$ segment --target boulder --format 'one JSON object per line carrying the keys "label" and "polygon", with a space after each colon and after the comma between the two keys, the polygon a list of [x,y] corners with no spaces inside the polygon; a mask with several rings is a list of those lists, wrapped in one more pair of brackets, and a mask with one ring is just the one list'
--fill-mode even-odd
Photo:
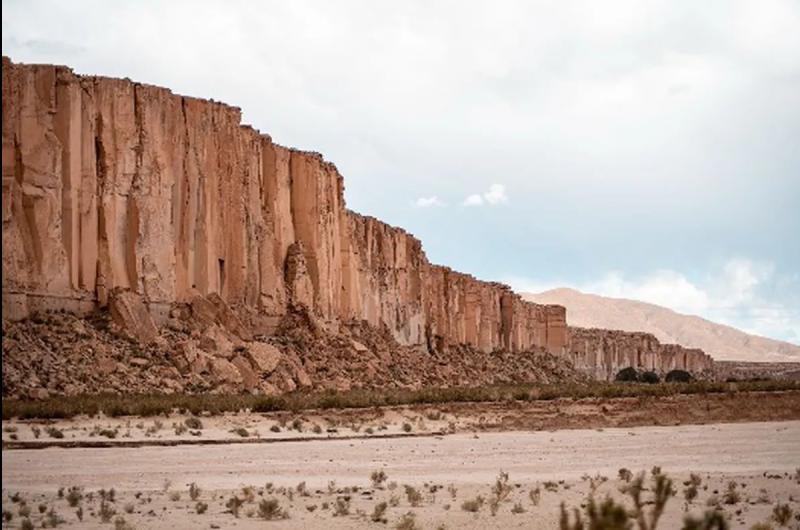
{"label": "boulder", "polygon": [[158,330],[149,311],[138,294],[126,289],[116,288],[110,292],[109,306],[110,314],[114,323],[118,326],[123,333],[142,344],[153,343],[158,336]]}
{"label": "boulder", "polygon": [[260,342],[251,342],[246,345],[245,354],[256,370],[262,374],[268,375],[274,371],[280,363],[283,356],[280,350],[276,347],[272,345]]}

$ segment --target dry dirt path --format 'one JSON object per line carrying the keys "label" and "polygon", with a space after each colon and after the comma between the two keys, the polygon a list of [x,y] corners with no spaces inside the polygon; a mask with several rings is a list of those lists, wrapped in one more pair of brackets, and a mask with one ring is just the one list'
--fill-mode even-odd
{"label": "dry dirt path", "polygon": [[[57,513],[69,523],[83,527],[103,527],[89,512],[98,510],[97,495],[93,501],[84,500],[84,522],[79,524],[74,510],[56,496],[57,487],[78,485],[87,491],[116,488],[116,511],[137,528],[194,528],[261,527],[266,523],[258,518],[257,505],[261,497],[276,497],[292,518],[269,524],[276,528],[359,528],[377,524],[368,519],[376,503],[398,499],[398,506],[389,506],[386,517],[394,525],[404,513],[413,512],[421,528],[484,528],[491,527],[556,528],[560,501],[579,507],[589,488],[585,475],[608,477],[598,491],[618,496],[618,469],[647,470],[658,464],[675,479],[680,494],[669,505],[662,528],[677,528],[684,514],[681,482],[692,472],[701,473],[706,486],[689,510],[699,512],[713,496],[721,497],[729,480],[738,481],[742,502],[725,507],[736,527],[748,528],[752,523],[768,519],[774,501],[791,502],[797,512],[800,488],[794,475],[800,464],[800,421],[776,422],[525,432],[500,432],[401,439],[372,439],[271,444],[84,449],[3,450],[3,507],[16,513],[17,506],[8,499],[16,491],[35,508],[40,503],[56,507]],[[461,509],[462,502],[480,495],[488,499],[491,485],[501,470],[509,473],[513,493],[493,517],[485,504],[476,515]],[[255,503],[245,503],[237,520],[223,506],[237,489],[255,485]],[[210,506],[205,514],[198,515],[186,489],[194,481],[204,490],[200,498]],[[276,488],[295,487],[304,480],[310,495],[261,492],[269,481]],[[382,469],[397,488],[376,489],[370,486],[369,474]],[[528,492],[547,481],[562,482],[554,492],[541,487],[541,503],[534,507]],[[403,488],[406,483],[424,492],[421,506],[412,508]],[[350,515],[332,516],[336,497],[350,495]],[[519,501],[526,513],[513,514],[510,509]],[[335,481],[337,493],[329,493],[328,482]],[[457,491],[454,499],[446,489],[451,483]],[[343,487],[360,487],[358,492],[344,492]],[[431,495],[430,484],[443,487]]]}

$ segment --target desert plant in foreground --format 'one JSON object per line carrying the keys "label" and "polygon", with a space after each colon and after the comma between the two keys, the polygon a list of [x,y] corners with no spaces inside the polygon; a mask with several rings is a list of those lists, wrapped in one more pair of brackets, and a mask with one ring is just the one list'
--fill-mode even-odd
{"label": "desert plant in foreground", "polygon": [[525,513],[525,510],[521,503],[517,502],[518,503],[515,503],[511,510],[512,515],[513,514],[520,514]]}
{"label": "desert plant in foreground", "polygon": [[778,502],[774,505],[772,516],[773,520],[781,526],[787,526],[791,519],[793,514],[793,511],[789,505]]}
{"label": "desert plant in foreground", "polygon": [[419,528],[416,523],[416,515],[412,512],[408,512],[402,516],[395,526],[396,530],[416,530]]}
{"label": "desert plant in foreground", "polygon": [[529,491],[528,495],[531,502],[534,506],[538,506],[541,498],[541,488],[537,483],[537,486]]}
{"label": "desert plant in foreground", "polygon": [[20,525],[20,529],[23,530],[34,530],[34,525],[29,518],[25,518],[21,520]]}
{"label": "desert plant in foreground", "polygon": [[408,422],[404,422],[402,425],[402,430],[407,433],[409,433],[413,430],[413,426],[409,423]]}
{"label": "desert plant in foreground", "polygon": [[627,530],[632,528],[633,526],[629,516],[624,506],[616,503],[613,499],[607,496],[602,503],[598,504],[592,495],[590,495],[588,501],[586,509],[587,523],[584,523],[581,513],[577,508],[573,509],[574,517],[574,523],[571,519],[563,501],[560,508],[561,512],[559,523],[560,530],[583,530],[587,528],[590,530]]}
{"label": "desert plant in foreground", "polygon": [[741,500],[741,496],[738,490],[738,484],[734,481],[730,481],[727,486],[727,488],[723,496],[723,502],[729,505],[738,504]]}
{"label": "desert plant in foreground", "polygon": [[629,469],[625,468],[621,468],[620,470],[619,468],[618,475],[619,479],[624,481],[625,482],[629,482],[633,479],[633,474]]}
{"label": "desert plant in foreground", "polygon": [[10,523],[13,519],[14,516],[12,512],[8,510],[3,510],[3,521],[6,523]]}
{"label": "desert plant in foreground", "polygon": [[198,502],[197,502],[195,506],[195,510],[197,514],[203,514],[207,511],[208,507],[208,504],[204,502],[200,501]]}
{"label": "desert plant in foreground", "polygon": [[750,530],[774,530],[773,526],[771,524],[764,522],[760,522],[755,524],[750,527]]}
{"label": "desert plant in foreground", "polygon": [[[660,468],[654,468],[652,479],[652,498],[648,501],[642,498],[642,494],[645,490],[644,485],[644,473],[639,474],[623,491],[629,495],[634,504],[633,515],[637,522],[640,530],[651,530],[655,529],[660,518],[669,499],[676,494],[673,488],[673,481],[661,472]],[[644,508],[646,504],[653,504],[648,516]]]}
{"label": "desert plant in foreground", "polygon": [[59,429],[53,426],[48,426],[45,428],[45,432],[52,438],[57,439],[62,439],[65,437],[64,436],[63,432]]}
{"label": "desert plant in foreground", "polygon": [[509,484],[509,476],[507,472],[501,471],[498,476],[495,483],[492,488],[492,492],[497,501],[501,502],[506,499],[511,492],[512,488]]}
{"label": "desert plant in foreground", "polygon": [[185,418],[184,425],[190,429],[199,430],[203,430],[203,424],[201,420],[195,416]]}
{"label": "desert plant in foreground", "polygon": [[475,513],[479,511],[485,501],[483,497],[479,495],[474,499],[468,500],[463,502],[461,506],[462,510],[465,511]]}
{"label": "desert plant in foreground", "polygon": [[112,517],[116,514],[116,511],[105,498],[101,498],[98,514],[102,522],[106,523],[111,521]]}
{"label": "desert plant in foreground", "polygon": [[376,504],[370,517],[372,522],[377,522],[386,523],[387,521],[385,516],[388,506],[387,502],[381,502]]}
{"label": "desert plant in foreground", "polygon": [[114,526],[115,530],[134,530],[134,527],[125,520],[122,516],[118,516],[114,521]]}
{"label": "desert plant in foreground", "polygon": [[349,515],[350,511],[350,500],[349,496],[338,496],[334,504],[334,516],[344,516]]}
{"label": "desert plant in foreground", "polygon": [[723,513],[720,510],[712,509],[707,511],[700,517],[686,516],[683,525],[682,530],[729,530],[729,524]]}
{"label": "desert plant in foreground", "polygon": [[412,507],[417,507],[421,505],[423,498],[421,493],[415,488],[409,485],[404,486],[407,498]]}
{"label": "desert plant in foreground", "polygon": [[189,489],[189,496],[192,501],[196,501],[199,497],[201,492],[199,486],[195,483],[194,482],[190,484]]}
{"label": "desert plant in foreground", "polygon": [[237,497],[238,496],[233,496],[228,500],[226,504],[226,508],[237,518],[239,517],[239,513],[240,509],[243,504],[243,500]]}
{"label": "desert plant in foreground", "polygon": [[278,500],[274,498],[262,499],[258,506],[258,514],[262,519],[269,520],[285,519],[288,518],[288,514],[281,508]]}
{"label": "desert plant in foreground", "polygon": [[250,436],[250,432],[245,428],[241,427],[236,427],[238,428],[231,429],[230,432],[239,436],[245,438]]}
{"label": "desert plant in foreground", "polygon": [[371,473],[370,477],[373,487],[378,488],[382,488],[383,483],[387,480],[387,476],[384,470],[378,470]]}
{"label": "desert plant in foreground", "polygon": [[71,486],[66,494],[66,499],[70,507],[77,507],[83,497],[82,492],[80,488],[76,486]]}

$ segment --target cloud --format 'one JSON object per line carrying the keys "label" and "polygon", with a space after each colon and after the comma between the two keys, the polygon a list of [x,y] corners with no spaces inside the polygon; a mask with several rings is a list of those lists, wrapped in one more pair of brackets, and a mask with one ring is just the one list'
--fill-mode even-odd
{"label": "cloud", "polygon": [[481,206],[484,204],[495,205],[508,202],[508,198],[505,186],[501,184],[492,184],[487,192],[480,194],[473,194],[466,197],[462,203],[463,206]]}
{"label": "cloud", "polygon": [[441,207],[446,206],[446,204],[435,195],[434,196],[424,197],[419,197],[412,203],[415,208]]}
{"label": "cloud", "polygon": [[483,199],[481,195],[477,194],[473,194],[468,196],[463,202],[462,205],[467,206],[479,206],[483,205]]}
{"label": "cloud", "polygon": [[519,292],[541,292],[557,287],[571,287],[587,293],[610,297],[643,301],[669,308],[680,313],[697,315],[712,321],[732,326],[749,333],[800,343],[800,311],[792,305],[775,301],[768,295],[774,286],[791,284],[797,289],[798,278],[777,278],[774,273],[775,268],[773,263],[742,258],[734,258],[728,260],[719,267],[713,267],[702,279],[692,281],[683,274],[672,270],[657,270],[641,276],[629,277],[618,271],[610,271],[597,280],[576,283],[564,282],[540,282],[520,277],[508,277],[504,280]]}

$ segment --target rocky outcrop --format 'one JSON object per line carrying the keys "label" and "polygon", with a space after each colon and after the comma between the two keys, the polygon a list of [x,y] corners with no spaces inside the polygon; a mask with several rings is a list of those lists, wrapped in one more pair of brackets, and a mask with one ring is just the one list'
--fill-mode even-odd
{"label": "rocky outcrop", "polygon": [[557,354],[566,342],[563,308],[526,304],[504,285],[483,282],[429,263],[418,240],[404,231],[345,209],[342,178],[335,166],[316,154],[284,148],[240,121],[240,110],[226,105],[172,94],[169,90],[118,79],[77,76],[69,68],[44,65],[16,65],[3,58],[3,307],[5,316],[18,319],[44,309],[66,309],[80,314],[106,304],[111,290],[128,289],[141,297],[158,323],[164,324],[172,305],[215,294],[233,307],[253,309],[262,319],[283,317],[291,307],[303,307],[328,327],[354,320],[388,328],[399,344],[424,346],[438,350],[464,344],[484,351],[544,348]]}
{"label": "rocky outcrop", "polygon": [[[368,328],[384,334],[380,343],[442,360],[454,355],[477,356],[500,351],[520,357],[547,352],[563,357],[570,349],[564,307],[527,303],[503,284],[485,282],[428,262],[419,240],[401,229],[345,209],[342,175],[318,154],[285,148],[240,121],[240,109],[215,102],[176,95],[168,90],[121,79],[77,75],[64,66],[14,64],[2,58],[3,312],[5,319],[19,320],[51,310],[64,310],[79,316],[108,308],[140,344],[153,342],[153,330],[140,310],[145,307],[162,333],[183,333],[179,358],[174,364],[232,385],[285,389],[314,383],[308,374],[324,374],[322,368],[288,351],[266,381],[264,363],[274,363],[246,348],[256,338],[292,334],[291,322],[310,332],[315,348],[323,344],[349,355],[379,355],[361,377],[386,369],[392,355],[386,347],[370,349],[348,330]],[[452,380],[461,380],[466,371],[453,371]]]}
{"label": "rocky outcrop", "polygon": [[687,348],[672,344],[662,344],[650,333],[575,327],[569,326],[568,331],[568,346],[569,356],[576,368],[596,379],[613,380],[618,371],[629,367],[656,372],[662,375],[674,369],[684,370],[698,374],[711,372],[714,366],[714,360],[701,350]]}

